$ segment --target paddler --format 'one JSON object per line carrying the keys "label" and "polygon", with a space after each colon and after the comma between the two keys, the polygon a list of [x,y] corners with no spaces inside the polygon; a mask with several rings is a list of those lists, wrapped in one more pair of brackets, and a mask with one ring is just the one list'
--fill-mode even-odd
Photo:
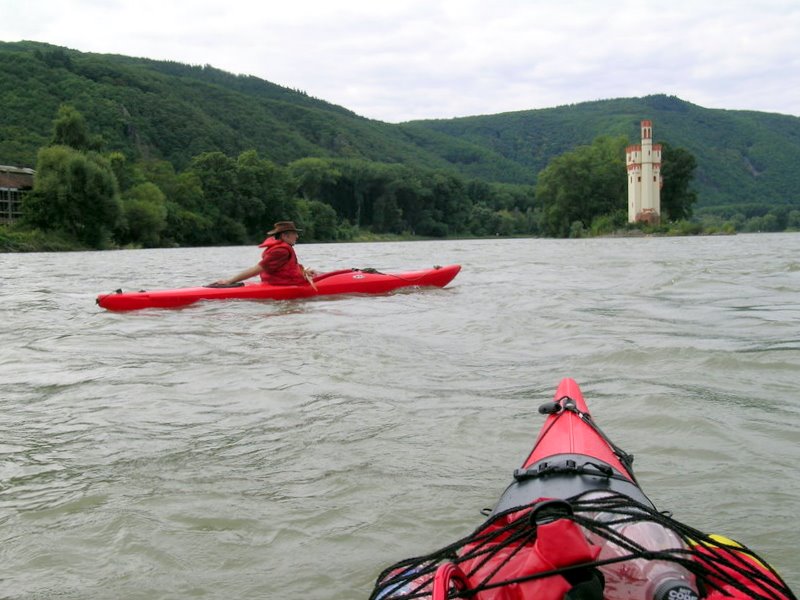
{"label": "paddler", "polygon": [[259,275],[262,281],[274,285],[310,285],[315,288],[312,278],[318,273],[304,267],[299,263],[293,246],[297,243],[300,231],[292,221],[280,221],[275,224],[273,229],[267,233],[267,238],[258,246],[265,249],[262,253],[260,262],[253,266],[230,278],[217,281],[211,286],[226,286]]}

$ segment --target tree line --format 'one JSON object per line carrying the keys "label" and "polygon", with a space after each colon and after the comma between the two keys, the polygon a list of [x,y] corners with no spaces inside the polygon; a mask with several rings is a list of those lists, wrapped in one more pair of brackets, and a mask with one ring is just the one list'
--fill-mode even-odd
{"label": "tree line", "polygon": [[[62,104],[53,123],[52,142],[38,151],[34,190],[25,198],[23,226],[66,235],[88,248],[236,245],[260,241],[276,220],[290,219],[302,224],[305,238],[312,241],[352,240],[366,234],[433,237],[474,236],[529,236],[574,237],[605,234],[627,228],[627,172],[625,162],[626,137],[603,137],[554,158],[538,175],[536,186],[470,180],[448,171],[352,159],[306,157],[281,166],[249,150],[233,158],[220,152],[205,152],[194,157],[187,168],[177,172],[171,163],[161,160],[130,161],[120,152],[102,152],[103,140],[90,134],[86,118],[72,106]],[[696,161],[688,151],[662,143],[662,221],[684,222],[691,217],[697,197],[691,186]]]}
{"label": "tree line", "polygon": [[304,158],[282,166],[261,157],[252,149],[232,158],[220,152],[205,152],[194,157],[187,168],[179,172],[169,162],[161,160],[130,161],[120,152],[102,153],[102,140],[90,134],[85,117],[72,106],[63,105],[54,121],[52,142],[38,151],[34,188],[23,204],[24,225],[65,233],[87,247],[140,246],[146,247],[244,244],[260,241],[276,220],[291,219],[303,224],[305,239],[320,241],[349,240],[363,232],[428,237],[506,235],[534,235],[540,233],[534,214],[534,189],[530,186],[467,180],[450,172],[354,159]]}

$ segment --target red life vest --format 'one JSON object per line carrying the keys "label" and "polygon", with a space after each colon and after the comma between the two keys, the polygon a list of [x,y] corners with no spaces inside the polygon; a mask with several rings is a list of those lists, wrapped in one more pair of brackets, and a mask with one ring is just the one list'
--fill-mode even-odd
{"label": "red life vest", "polygon": [[[270,238],[260,245],[265,248],[260,263],[262,270],[260,276],[262,281],[274,285],[308,285],[308,281],[303,277],[302,268],[298,261],[293,247],[284,241],[276,238]],[[285,262],[281,259],[288,256]]]}

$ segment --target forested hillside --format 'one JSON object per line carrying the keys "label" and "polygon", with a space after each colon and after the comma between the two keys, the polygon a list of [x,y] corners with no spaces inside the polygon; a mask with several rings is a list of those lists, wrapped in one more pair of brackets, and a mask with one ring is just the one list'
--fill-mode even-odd
{"label": "forested hillside", "polygon": [[188,165],[192,158],[204,152],[218,151],[233,157],[246,150],[256,150],[260,156],[284,165],[303,157],[351,158],[434,168],[456,168],[464,159],[470,162],[476,175],[497,170],[507,173],[506,180],[519,181],[532,178],[523,167],[477,145],[434,132],[422,131],[411,136],[398,126],[360,117],[348,110],[254,77],[233,75],[207,66],[195,66],[121,56],[85,53],[34,42],[0,43],[0,164],[35,165],[37,149],[49,142],[53,118],[62,102],[70,104],[87,117],[92,131],[101,136],[106,150],[123,152],[129,159],[151,158],[168,160],[178,171]]}
{"label": "forested hillside", "polygon": [[687,149],[697,158],[696,186],[699,207],[733,204],[799,204],[800,118],[760,112],[708,109],[668,96],[606,100],[545,109],[443,120],[418,121],[394,125],[360,117],[349,110],[254,77],[233,75],[207,66],[195,66],[121,56],[84,53],[34,42],[0,43],[0,162],[34,166],[37,149],[48,141],[53,117],[61,103],[69,103],[89,118],[92,130],[102,136],[107,150],[121,150],[129,159],[150,158],[166,159],[180,170],[201,152],[219,151],[231,157],[250,149],[281,165],[304,157],[347,158],[451,170],[466,177],[499,182],[535,184],[537,176],[552,158],[603,136],[623,136],[638,143],[640,119],[652,119],[656,140]]}
{"label": "forested hillside", "polygon": [[796,167],[800,162],[800,118],[761,112],[705,109],[671,96],[659,95],[636,99],[605,100],[547,109],[445,120],[418,121],[407,126],[416,130],[422,129],[443,133],[490,149],[536,173],[540,172],[553,157],[577,146],[589,144],[600,135],[623,135],[638,143],[640,119],[646,118],[653,122],[655,140],[688,149],[697,159],[696,187],[699,194],[699,205],[704,206],[750,202],[774,204],[800,204],[800,176]]}

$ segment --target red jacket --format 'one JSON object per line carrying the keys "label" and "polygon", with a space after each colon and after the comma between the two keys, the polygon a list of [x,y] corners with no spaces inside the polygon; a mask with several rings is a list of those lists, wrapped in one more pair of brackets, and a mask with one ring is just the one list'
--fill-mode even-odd
{"label": "red jacket", "polygon": [[266,248],[262,254],[262,258],[259,264],[262,269],[260,276],[262,281],[274,285],[307,285],[308,282],[303,275],[302,268],[291,245],[277,238],[270,238],[261,245]]}

